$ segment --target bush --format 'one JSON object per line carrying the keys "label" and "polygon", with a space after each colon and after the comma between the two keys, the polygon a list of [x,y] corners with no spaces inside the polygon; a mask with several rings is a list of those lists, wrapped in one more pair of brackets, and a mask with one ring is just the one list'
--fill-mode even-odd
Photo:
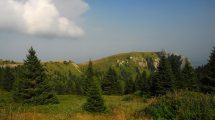
{"label": "bush", "polygon": [[180,92],[175,92],[169,93],[159,98],[158,99],[157,101],[153,103],[149,106],[143,110],[136,113],[138,114],[135,114],[139,117],[143,115],[150,117],[152,117],[156,120],[159,119],[167,119],[171,120],[175,119],[182,120],[214,120],[215,118],[215,97],[211,95],[206,95],[201,93],[185,91],[178,91]]}

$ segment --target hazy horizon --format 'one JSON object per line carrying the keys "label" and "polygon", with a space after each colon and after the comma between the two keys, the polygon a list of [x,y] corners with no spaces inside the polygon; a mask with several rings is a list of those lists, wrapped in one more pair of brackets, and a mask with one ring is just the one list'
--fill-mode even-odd
{"label": "hazy horizon", "polygon": [[215,0],[174,0],[176,1],[168,0],[135,0],[117,0],[98,1],[90,0],[25,0],[6,0],[4,1],[0,1],[0,11],[1,15],[0,22],[0,59],[6,59],[18,61],[22,61],[25,57],[30,46],[33,46],[41,60],[45,61],[54,60],[72,60],[77,63],[87,62],[90,59],[96,59],[120,53],[130,52],[137,51],[135,52],[158,51],[164,49],[168,52],[178,53],[187,57],[191,60],[194,65],[200,65],[206,63],[213,46],[215,46]]}

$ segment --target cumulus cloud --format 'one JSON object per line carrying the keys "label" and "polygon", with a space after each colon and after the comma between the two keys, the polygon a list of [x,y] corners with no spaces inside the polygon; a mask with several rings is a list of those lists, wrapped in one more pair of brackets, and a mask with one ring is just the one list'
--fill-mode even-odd
{"label": "cumulus cloud", "polygon": [[84,32],[82,28],[77,23],[77,21],[83,13],[87,11],[89,7],[87,3],[82,0],[0,0],[0,12],[1,16],[0,21],[0,29],[3,30],[11,30],[28,34],[37,35],[48,36],[71,37],[78,37],[84,34]]}

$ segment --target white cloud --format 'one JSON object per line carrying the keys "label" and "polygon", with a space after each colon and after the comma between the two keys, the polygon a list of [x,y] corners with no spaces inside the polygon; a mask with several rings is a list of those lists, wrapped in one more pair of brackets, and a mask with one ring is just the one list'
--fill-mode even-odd
{"label": "white cloud", "polygon": [[79,19],[82,14],[88,10],[88,4],[82,0],[0,0],[0,12],[1,16],[0,21],[0,29],[3,30],[11,30],[28,34],[37,35],[51,36],[68,37],[78,37],[84,34],[83,29],[77,24],[77,20]]}

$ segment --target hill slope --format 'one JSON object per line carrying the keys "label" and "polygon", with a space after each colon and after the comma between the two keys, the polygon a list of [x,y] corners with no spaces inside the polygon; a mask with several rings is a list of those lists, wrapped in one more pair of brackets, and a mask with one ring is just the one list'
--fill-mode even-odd
{"label": "hill slope", "polygon": [[[106,71],[110,66],[115,67],[136,67],[142,69],[153,69],[157,68],[157,66],[159,62],[159,53],[157,52],[132,52],[128,53],[123,53],[114,55],[107,57],[92,61],[95,68],[96,69],[98,69],[102,71]],[[87,65],[87,63],[83,64],[79,64],[79,65],[81,69],[85,69]]]}
{"label": "hill slope", "polygon": [[45,62],[44,65],[49,75],[50,74],[55,74],[53,73],[57,72],[63,75],[68,75],[70,72],[75,75],[81,75],[82,73],[80,70],[78,65],[73,62],[69,61],[70,62],[64,61],[62,62]]}
{"label": "hill slope", "polygon": [[[160,52],[132,52],[128,53],[123,53],[110,56],[95,60],[92,60],[95,70],[102,72],[106,72],[110,66],[116,68],[116,70],[124,69],[125,70],[131,74],[136,73],[136,71],[137,69],[142,70],[155,70],[157,67],[159,63],[159,60]],[[88,65],[88,62],[80,64],[75,64],[74,62],[70,61],[59,61],[51,62],[53,61],[49,61],[47,62],[43,62],[43,63],[49,74],[53,74],[53,73],[57,72],[61,74],[66,75],[70,72],[75,75],[81,75],[86,69]],[[15,66],[23,64],[19,62],[9,61],[0,60],[0,66],[5,67],[6,65],[12,67]],[[172,54],[168,54],[166,55],[170,55]]]}

